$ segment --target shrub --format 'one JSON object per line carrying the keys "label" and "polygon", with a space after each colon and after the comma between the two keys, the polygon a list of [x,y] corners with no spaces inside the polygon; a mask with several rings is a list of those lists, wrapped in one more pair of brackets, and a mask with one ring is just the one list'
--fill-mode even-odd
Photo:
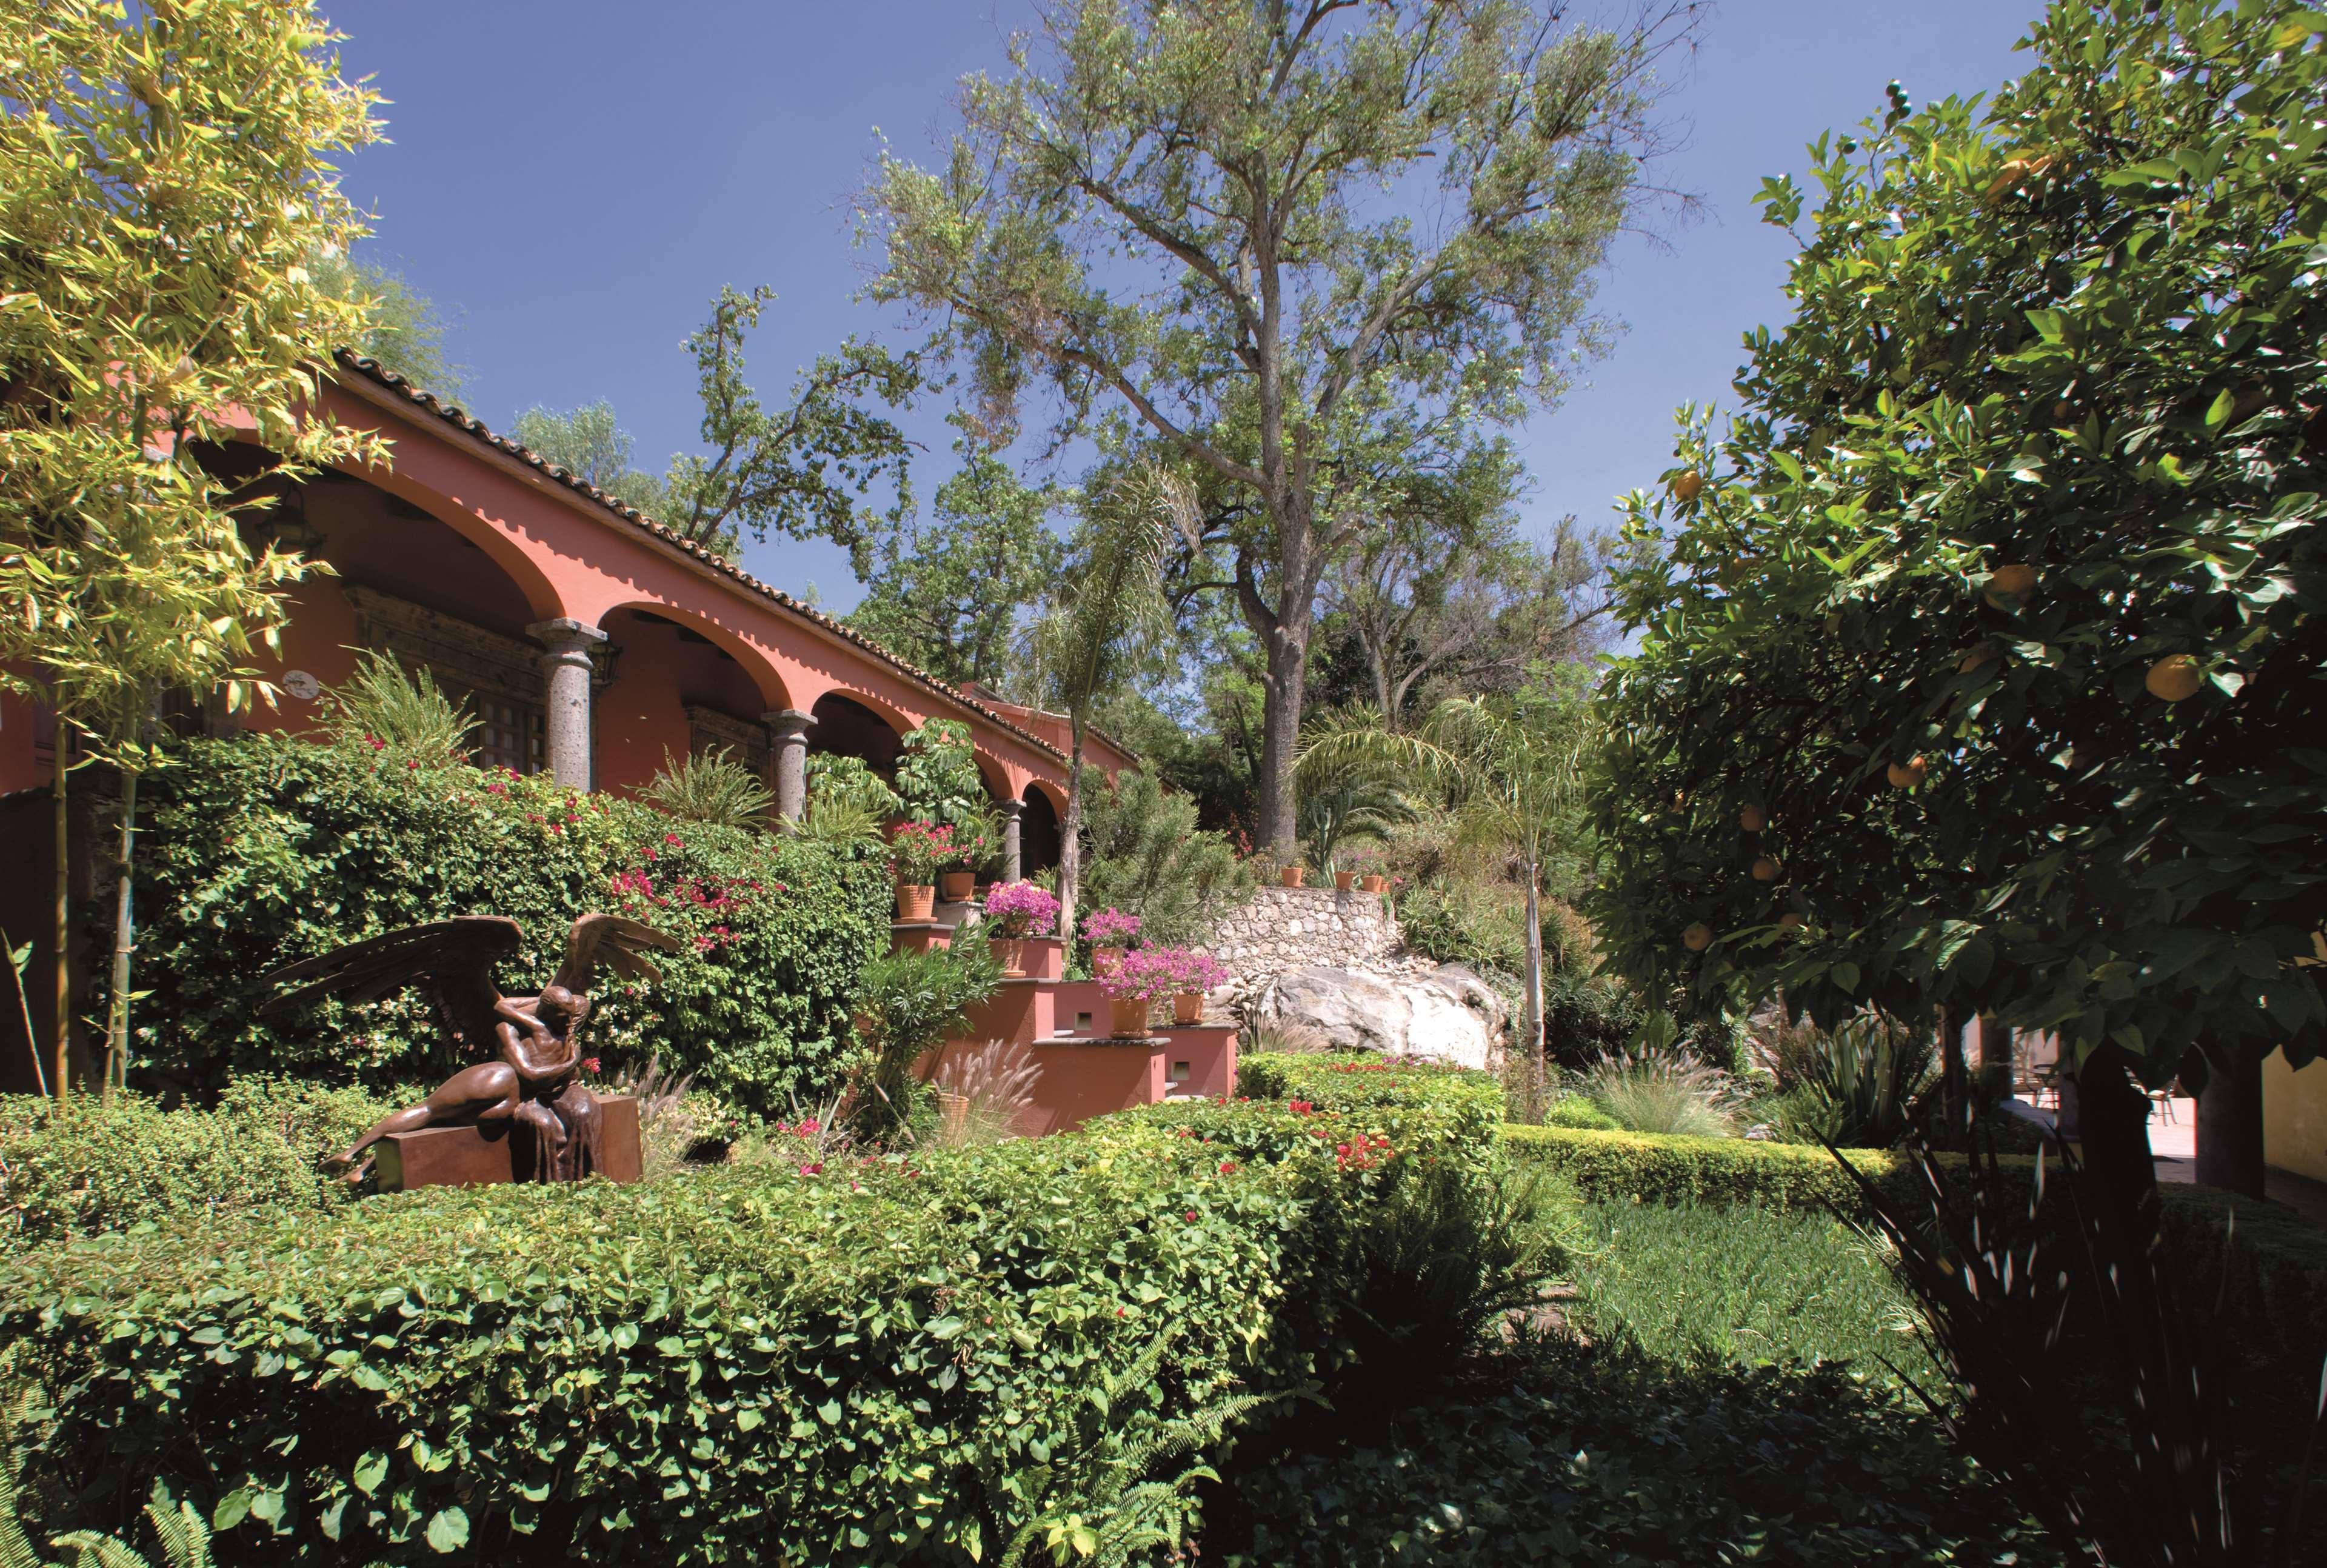
{"label": "shrub", "polygon": [[318,1175],[319,1157],[350,1142],[389,1107],[362,1093],[266,1080],[238,1080],[214,1110],[164,1110],[145,1097],[124,1094],[108,1105],[84,1096],[61,1107],[51,1100],[29,1097],[0,1097],[0,1226],[23,1244],[112,1231],[147,1221],[175,1227],[251,1208],[282,1204],[309,1213],[334,1207],[346,1192],[345,1183]]}
{"label": "shrub", "polygon": [[1846,1147],[1887,1148],[1900,1143],[1912,1128],[1915,1102],[1936,1077],[1936,1041],[1929,1031],[1911,1029],[1883,1015],[1867,1013],[1827,1031],[1807,1021],[1798,1025],[1781,1020],[1772,1033],[1770,1053],[1780,1094],[1771,1104],[1772,1119],[1780,1135],[1796,1142],[1825,1142]]}
{"label": "shrub", "polygon": [[1555,1101],[1547,1110],[1542,1125],[1554,1127],[1612,1131],[1621,1130],[1615,1121],[1586,1097],[1580,1095],[1565,1095]]}
{"label": "shrub", "polygon": [[[1248,1422],[1259,1405],[1336,1372],[1354,1287],[1355,1236],[1397,1185],[1406,1159],[1338,1159],[1286,1106],[1164,1106],[1091,1124],[1080,1134],[799,1174],[718,1167],[648,1188],[518,1186],[392,1194],[321,1215],[257,1211],[222,1218],[197,1239],[139,1233],[23,1252],[0,1265],[0,1339],[25,1339],[55,1412],[33,1492],[57,1499],[43,1527],[118,1526],[157,1474],[220,1523],[220,1560],[578,1560],[632,1563],[968,1562],[1070,1521],[1106,1518],[1153,1477],[1142,1456]],[[1435,1097],[1328,1117],[1336,1132],[1378,1115],[1448,1132]]]}
{"label": "shrub", "polygon": [[1449,1124],[1457,1140],[1484,1148],[1503,1119],[1505,1106],[1502,1086],[1488,1073],[1458,1067],[1360,1053],[1286,1052],[1238,1058],[1236,1093],[1248,1099],[1282,1099],[1334,1112],[1405,1111],[1422,1106]]}
{"label": "shrub", "polygon": [[1734,1088],[1727,1075],[1682,1052],[1645,1050],[1639,1053],[1606,1055],[1581,1078],[1578,1092],[1620,1128],[1639,1133],[1716,1137],[1733,1131]]}
{"label": "shrub", "polygon": [[1195,800],[1182,794],[1165,792],[1153,774],[1127,769],[1111,784],[1095,770],[1086,770],[1083,795],[1086,848],[1078,901],[1095,909],[1112,907],[1141,918],[1146,941],[1180,942],[1197,938],[1214,915],[1248,897],[1252,875],[1223,835],[1199,826]]}
{"label": "shrub", "polygon": [[285,1073],[369,1087],[436,1081],[464,1066],[414,994],[354,1008],[331,1003],[287,1020],[259,1019],[260,977],[276,966],[385,930],[461,913],[502,913],[523,922],[528,946],[500,982],[529,991],[552,973],[571,919],[594,907],[633,916],[688,939],[685,949],[659,960],[661,983],[603,987],[593,1013],[593,1049],[611,1064],[659,1059],[750,1108],[764,1112],[828,1091],[848,1042],[846,1000],[864,961],[885,944],[890,891],[882,867],[827,845],[677,821],[639,802],[567,790],[547,779],[454,765],[397,764],[362,746],[319,745],[276,734],[189,742],[179,764],[152,776],[154,808],[139,845],[139,983],[154,992],[139,1012],[143,1070],[155,1081],[214,1095],[231,1073]]}
{"label": "shrub", "polygon": [[954,842],[962,846],[964,861],[973,865],[983,863],[998,844],[994,808],[975,758],[969,726],[955,720],[932,719],[903,736],[894,782],[905,812],[939,826],[952,828]]}
{"label": "shrub", "polygon": [[921,1090],[911,1069],[928,1053],[967,1028],[967,1013],[990,998],[1000,983],[1001,968],[988,943],[972,941],[926,950],[902,949],[875,957],[865,966],[853,1004],[870,1054],[852,1078],[851,1127],[859,1136],[875,1140],[889,1137],[914,1120]]}
{"label": "shrub", "polygon": [[768,828],[776,803],[773,796],[754,772],[734,761],[728,749],[722,748],[677,760],[666,750],[663,766],[640,794],[640,798],[661,812],[678,820],[747,831]]}

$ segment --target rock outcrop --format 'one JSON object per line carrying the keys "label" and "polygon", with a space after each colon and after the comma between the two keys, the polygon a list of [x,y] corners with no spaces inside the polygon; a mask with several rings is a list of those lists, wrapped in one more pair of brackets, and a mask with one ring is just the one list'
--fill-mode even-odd
{"label": "rock outcrop", "polygon": [[1458,965],[1445,965],[1416,974],[1392,976],[1342,967],[1312,965],[1284,970],[1260,982],[1245,1000],[1247,1021],[1251,1027],[1281,1029],[1314,1034],[1335,1050],[1364,1050],[1486,1069],[1500,1063],[1509,1016],[1501,998],[1474,973]]}

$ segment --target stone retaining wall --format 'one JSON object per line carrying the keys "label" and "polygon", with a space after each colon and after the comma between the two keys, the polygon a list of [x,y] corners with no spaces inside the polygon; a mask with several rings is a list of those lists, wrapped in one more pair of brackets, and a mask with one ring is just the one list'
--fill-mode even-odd
{"label": "stone retaining wall", "polygon": [[1324,888],[1264,887],[1256,891],[1250,901],[1222,917],[1199,944],[1224,965],[1238,982],[1248,985],[1292,968],[1326,966],[1397,975],[1429,970],[1434,963],[1406,954],[1397,923],[1383,895]]}

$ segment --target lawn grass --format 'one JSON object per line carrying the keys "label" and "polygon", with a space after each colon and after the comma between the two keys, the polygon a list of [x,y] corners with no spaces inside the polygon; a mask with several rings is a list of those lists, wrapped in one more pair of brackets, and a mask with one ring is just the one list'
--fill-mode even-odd
{"label": "lawn grass", "polygon": [[1936,1387],[1940,1376],[1910,1330],[1907,1306],[1873,1246],[1850,1227],[1821,1211],[1606,1202],[1584,1204],[1570,1232],[1571,1275],[1581,1293],[1573,1317],[1587,1338],[1625,1342],[1652,1361],[1681,1365],[1706,1362],[1740,1367],[1846,1362],[1853,1373],[1885,1388],[1900,1386],[1899,1371],[1925,1387]]}

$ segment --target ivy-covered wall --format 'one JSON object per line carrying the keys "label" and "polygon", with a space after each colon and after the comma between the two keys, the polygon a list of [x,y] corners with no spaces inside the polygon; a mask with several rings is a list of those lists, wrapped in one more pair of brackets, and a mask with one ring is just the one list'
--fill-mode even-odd
{"label": "ivy-covered wall", "polygon": [[685,938],[653,986],[609,983],[597,993],[588,1041],[607,1070],[655,1055],[748,1108],[773,1113],[830,1093],[850,1042],[846,999],[863,966],[887,938],[890,881],[881,863],[817,844],[677,820],[636,801],[565,789],[542,778],[416,761],[358,742],[324,745],[270,734],[191,743],[176,764],[152,775],[138,858],[137,915],[137,1071],[151,1086],[212,1097],[233,1073],[270,1072],[380,1089],[435,1082],[466,1064],[444,1043],[417,994],[351,1008],[332,1003],[291,1018],[262,1021],[260,977],[276,966],[362,937],[455,914],[505,914],[524,925],[526,950],[496,978],[511,994],[536,991],[553,973],[570,921],[593,909],[629,914]]}

